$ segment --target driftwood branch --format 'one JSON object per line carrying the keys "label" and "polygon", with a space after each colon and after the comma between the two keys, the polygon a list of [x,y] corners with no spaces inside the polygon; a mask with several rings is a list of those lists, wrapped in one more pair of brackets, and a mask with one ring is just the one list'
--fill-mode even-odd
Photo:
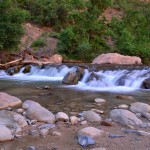
{"label": "driftwood branch", "polygon": [[0,64],[0,69],[6,70],[7,69],[14,66],[22,65],[22,58],[15,60],[4,64]]}

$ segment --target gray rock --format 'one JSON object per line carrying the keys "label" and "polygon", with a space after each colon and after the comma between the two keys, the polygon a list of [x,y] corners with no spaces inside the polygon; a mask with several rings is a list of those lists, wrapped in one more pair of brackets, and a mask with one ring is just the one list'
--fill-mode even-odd
{"label": "gray rock", "polygon": [[53,115],[50,111],[43,107],[38,103],[30,100],[26,100],[23,104],[22,106],[25,110],[26,108],[25,116],[26,114],[26,117],[32,120],[35,120],[49,123],[53,123],[55,122],[55,118],[54,113]]}
{"label": "gray rock", "polygon": [[95,140],[91,137],[86,135],[81,135],[79,136],[78,137],[78,142],[81,146],[86,147],[90,145],[92,145],[96,144]]}
{"label": "gray rock", "polygon": [[22,101],[21,103],[21,100],[16,97],[9,95],[3,92],[0,92],[0,109],[4,109],[8,107],[11,107],[21,105]]}
{"label": "gray rock", "polygon": [[85,113],[84,111],[83,118],[90,122],[101,122],[102,120],[102,119],[98,114],[93,111],[86,111]]}
{"label": "gray rock", "polygon": [[86,127],[78,131],[77,135],[79,136],[82,135],[87,135],[93,138],[101,136],[104,134],[104,131],[101,130],[93,127]]}
{"label": "gray rock", "polygon": [[136,117],[136,115],[131,112],[127,110],[121,109],[115,109],[110,112],[110,116],[113,121],[121,124],[127,126],[131,127],[134,126],[138,126],[142,124],[142,121]]}
{"label": "gray rock", "polygon": [[0,125],[0,142],[12,140],[14,139],[14,137],[11,132],[8,128],[2,125]]}
{"label": "gray rock", "polygon": [[150,105],[149,105],[145,103],[137,102],[133,103],[132,103],[130,107],[130,110],[135,113],[141,113],[143,117],[147,117],[145,118],[150,119]]}
{"label": "gray rock", "polygon": [[7,126],[15,126],[17,128],[23,127],[27,125],[26,119],[24,117],[17,113],[12,111],[5,110],[1,110],[0,113],[0,124]]}

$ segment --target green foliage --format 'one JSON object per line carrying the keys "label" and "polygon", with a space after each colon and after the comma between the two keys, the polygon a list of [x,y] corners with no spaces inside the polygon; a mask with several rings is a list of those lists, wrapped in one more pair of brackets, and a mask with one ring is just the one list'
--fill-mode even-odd
{"label": "green foliage", "polygon": [[82,6],[86,6],[86,9],[82,7],[82,11],[75,9],[69,12],[68,17],[68,22],[70,22],[70,26],[69,24],[63,31],[61,31],[59,42],[58,45],[58,49],[60,53],[64,53],[69,55],[69,56],[84,60],[90,60],[99,54],[106,51],[108,48],[103,39],[103,36],[105,36],[107,28],[106,24],[104,19],[99,19],[99,17],[102,11],[105,7],[100,9],[96,3],[92,4],[91,1],[87,1],[89,2],[83,2],[86,3]]}
{"label": "green foliage", "polygon": [[[119,53],[130,55],[134,55],[139,56],[143,58],[150,58],[150,24],[149,26],[150,18],[150,13],[149,8],[150,10],[150,4],[137,1],[132,1],[130,2],[126,0],[126,7],[121,6],[123,8],[126,15],[120,20],[117,20],[115,19],[112,21],[111,28],[113,31],[113,38],[115,39],[116,43],[116,48],[117,48]],[[127,7],[127,2],[129,5],[129,7]]]}
{"label": "green foliage", "polygon": [[33,42],[31,46],[32,47],[42,47],[46,46],[46,44],[44,38],[40,38],[34,41]]}
{"label": "green foliage", "polygon": [[11,0],[5,0],[0,2],[0,35],[0,49],[8,49],[16,47],[19,44],[21,36],[23,33],[22,23],[24,22],[28,15],[26,11],[24,10],[22,10],[13,6]]}

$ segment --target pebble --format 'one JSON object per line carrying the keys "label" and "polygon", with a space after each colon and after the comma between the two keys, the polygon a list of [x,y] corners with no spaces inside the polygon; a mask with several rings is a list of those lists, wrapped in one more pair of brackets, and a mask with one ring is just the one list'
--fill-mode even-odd
{"label": "pebble", "polygon": [[125,137],[125,135],[115,134],[110,133],[109,136],[111,138],[118,138]]}
{"label": "pebble", "polygon": [[39,136],[39,132],[36,130],[29,130],[29,135],[35,136]]}
{"label": "pebble", "polygon": [[106,102],[106,100],[100,98],[96,98],[95,101],[97,103],[101,103],[101,104]]}
{"label": "pebble", "polygon": [[16,110],[17,113],[22,114],[25,110],[21,108],[20,108]]}
{"label": "pebble", "polygon": [[78,118],[75,116],[71,116],[70,119],[71,124],[74,125],[78,123]]}
{"label": "pebble", "polygon": [[104,114],[104,111],[96,109],[90,109],[93,111],[100,114]]}
{"label": "pebble", "polygon": [[61,133],[57,131],[53,131],[52,134],[54,136],[61,136]]}
{"label": "pebble", "polygon": [[124,104],[119,105],[117,108],[122,109],[128,109],[129,108],[128,105]]}

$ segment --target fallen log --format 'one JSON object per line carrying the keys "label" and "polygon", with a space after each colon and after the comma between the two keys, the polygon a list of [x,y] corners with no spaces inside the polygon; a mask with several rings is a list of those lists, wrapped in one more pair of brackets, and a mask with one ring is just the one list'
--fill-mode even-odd
{"label": "fallen log", "polygon": [[7,69],[14,66],[22,65],[22,58],[19,59],[15,60],[14,60],[10,62],[4,64],[0,64],[0,69],[6,70]]}

